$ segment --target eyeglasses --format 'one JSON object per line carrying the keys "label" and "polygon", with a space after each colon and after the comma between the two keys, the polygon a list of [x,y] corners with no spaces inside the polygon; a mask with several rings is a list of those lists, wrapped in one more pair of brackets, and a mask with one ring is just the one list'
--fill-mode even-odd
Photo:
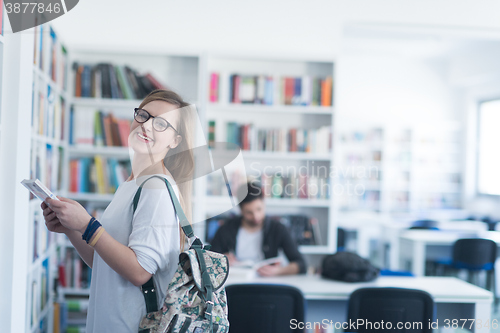
{"label": "eyeglasses", "polygon": [[170,126],[178,135],[178,131],[165,119],[160,117],[156,117],[152,116],[149,112],[143,109],[137,108],[135,108],[134,119],[139,123],[143,123],[147,122],[150,118],[153,118],[153,127],[156,131],[161,132],[167,130]]}

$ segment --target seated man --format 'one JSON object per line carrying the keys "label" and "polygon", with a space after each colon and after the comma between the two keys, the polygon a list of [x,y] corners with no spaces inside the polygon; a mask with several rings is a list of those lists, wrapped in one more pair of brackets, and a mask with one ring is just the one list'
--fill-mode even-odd
{"label": "seated man", "polygon": [[288,259],[289,264],[285,266],[277,264],[260,267],[257,271],[260,276],[272,276],[305,273],[306,269],[305,262],[287,228],[278,221],[274,221],[266,217],[262,189],[257,183],[246,183],[239,189],[240,193],[246,186],[249,192],[240,204],[241,215],[227,220],[217,231],[211,244],[213,251],[223,253],[228,256],[230,265],[243,261],[251,261],[255,262],[278,256],[278,250],[282,249]]}

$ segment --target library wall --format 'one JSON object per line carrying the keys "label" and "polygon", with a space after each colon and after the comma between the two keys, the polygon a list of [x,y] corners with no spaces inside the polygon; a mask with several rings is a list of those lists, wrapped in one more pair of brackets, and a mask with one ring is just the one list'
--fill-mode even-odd
{"label": "library wall", "polygon": [[453,106],[454,91],[450,89],[446,81],[446,67],[437,63],[427,62],[422,60],[406,59],[402,57],[365,54],[367,55],[346,55],[339,60],[338,81],[342,83],[336,92],[338,103],[338,115],[340,119],[344,117],[382,124],[403,123],[410,124],[428,122],[429,120],[438,121],[457,120],[457,111]]}

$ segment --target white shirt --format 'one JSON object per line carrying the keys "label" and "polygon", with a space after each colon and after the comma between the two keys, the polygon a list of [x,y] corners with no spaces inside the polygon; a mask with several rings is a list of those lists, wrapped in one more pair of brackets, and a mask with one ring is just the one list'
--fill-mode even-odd
{"label": "white shirt", "polygon": [[[163,180],[156,178],[150,179],[143,187],[135,214],[133,214],[133,199],[140,184],[150,176],[142,176],[135,180],[122,183],[118,188],[111,202],[103,213],[100,222],[106,230],[115,240],[129,247],[135,252],[139,264],[147,271],[153,275],[153,279],[157,293],[158,309],[162,307],[167,288],[177,268],[180,249],[179,223],[167,188]],[[95,250],[94,255],[86,329],[86,333],[137,333],[140,321],[146,313],[145,301],[139,287],[135,286],[110,268]],[[178,189],[171,177],[159,174],[168,179],[178,198]]]}
{"label": "white shirt", "polygon": [[249,232],[242,227],[240,227],[237,234],[236,245],[236,257],[238,261],[250,261],[254,263],[258,262],[264,259],[264,255],[262,251],[263,233],[262,229],[254,232]]}

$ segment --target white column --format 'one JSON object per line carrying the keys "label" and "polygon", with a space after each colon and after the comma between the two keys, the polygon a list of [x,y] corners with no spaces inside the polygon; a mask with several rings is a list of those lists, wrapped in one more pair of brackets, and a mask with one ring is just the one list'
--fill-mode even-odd
{"label": "white column", "polygon": [[[1,119],[2,129],[0,133],[0,264],[2,270],[0,277],[1,294],[0,299],[0,322],[2,326],[2,332],[26,332],[26,299],[28,267],[28,242],[33,241],[28,237],[29,223],[29,192],[19,183],[25,178],[29,178],[29,170],[31,135],[31,112],[34,40],[32,29],[16,33],[6,32],[3,56],[1,103]],[[7,21],[4,27],[8,27]]]}

